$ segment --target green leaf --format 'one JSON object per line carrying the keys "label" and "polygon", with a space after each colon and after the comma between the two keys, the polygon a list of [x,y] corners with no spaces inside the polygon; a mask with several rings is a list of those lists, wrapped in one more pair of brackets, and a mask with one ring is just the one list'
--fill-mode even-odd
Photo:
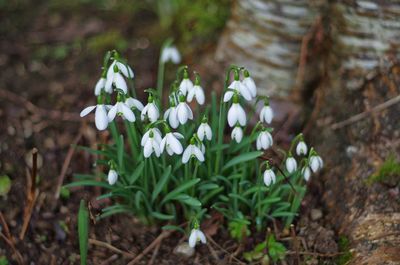
{"label": "green leaf", "polygon": [[143,171],[145,163],[144,162],[143,160],[136,168],[133,172],[129,177],[128,181],[130,185],[134,184],[141,175]]}
{"label": "green leaf", "polygon": [[122,134],[121,134],[118,141],[117,142],[117,152],[118,164],[118,168],[120,172],[124,172],[124,139]]}
{"label": "green leaf", "polygon": [[80,206],[78,214],[78,233],[79,239],[80,257],[81,265],[87,265],[88,241],[89,219],[89,214],[84,200],[80,200]]}
{"label": "green leaf", "polygon": [[172,225],[166,225],[162,227],[162,230],[169,230],[178,231],[182,233],[182,234],[186,234],[185,230],[182,228],[178,226]]}
{"label": "green leaf", "polygon": [[197,199],[188,195],[184,194],[180,195],[175,198],[174,199],[186,204],[190,206],[199,207],[201,207],[201,202]]}
{"label": "green leaf", "polygon": [[235,165],[249,161],[257,158],[263,154],[263,152],[261,151],[255,151],[251,152],[245,153],[235,157],[226,163],[222,169],[223,171]]}
{"label": "green leaf", "polygon": [[169,220],[174,219],[174,216],[173,215],[169,215],[157,212],[152,212],[151,215],[156,218],[162,220]]}
{"label": "green leaf", "polygon": [[161,203],[162,204],[163,204],[168,201],[177,197],[181,193],[186,190],[190,188],[199,182],[200,180],[201,179],[197,178],[185,182],[166,195]]}
{"label": "green leaf", "polygon": [[78,181],[70,183],[64,186],[66,188],[76,187],[83,186],[96,186],[105,188],[110,189],[111,189],[115,188],[107,183],[99,181],[91,180],[84,180],[82,181]]}
{"label": "green leaf", "polygon": [[162,190],[167,182],[171,172],[172,167],[169,165],[160,179],[157,183],[152,194],[152,200],[154,203],[154,201]]}

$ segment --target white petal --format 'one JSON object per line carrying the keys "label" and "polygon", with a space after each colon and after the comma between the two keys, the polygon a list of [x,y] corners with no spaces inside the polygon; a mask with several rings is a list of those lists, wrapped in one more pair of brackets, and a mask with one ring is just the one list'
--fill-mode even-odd
{"label": "white petal", "polygon": [[171,47],[171,54],[170,56],[173,63],[178,64],[180,63],[181,59],[181,57],[179,51],[178,52],[177,48],[173,47]]}
{"label": "white petal", "polygon": [[259,117],[261,122],[264,122],[265,111],[265,107],[263,107],[260,112]]}
{"label": "white petal", "polygon": [[104,130],[107,128],[108,124],[108,119],[106,110],[104,105],[97,105],[96,111],[95,114],[95,124],[98,130]]}
{"label": "white petal", "polygon": [[108,176],[107,178],[110,185],[114,185],[116,182],[118,178],[118,175],[116,171],[111,169],[112,170],[109,170]]}
{"label": "white petal", "polygon": [[179,139],[183,139],[185,137],[183,135],[177,132],[175,132],[172,134],[176,137],[175,138]]}
{"label": "white petal", "polygon": [[205,132],[207,139],[207,140],[211,140],[212,138],[212,132],[211,128],[207,123],[205,126]]}
{"label": "white petal", "polygon": [[160,145],[160,149],[161,153],[164,152],[164,147],[165,149],[167,137],[164,137],[161,142]]}
{"label": "white petal", "polygon": [[195,91],[196,90],[193,89],[189,90],[187,96],[187,100],[188,102],[192,102],[193,99],[195,95]]}
{"label": "white petal", "polygon": [[228,118],[227,116],[229,126],[231,127],[235,126],[235,125],[237,121],[237,107],[235,102],[230,108],[228,112]]}
{"label": "white petal", "polygon": [[190,234],[188,242],[190,247],[193,248],[195,247],[197,240],[197,230],[193,229],[191,232],[191,234]]}
{"label": "white petal", "polygon": [[147,112],[150,121],[153,122],[157,121],[157,120],[159,117],[159,111],[157,107],[154,103],[150,103],[149,109],[148,110],[148,114]]}
{"label": "white petal", "polygon": [[203,162],[204,160],[204,155],[200,149],[196,146],[193,147],[193,152],[194,154],[200,162]]}
{"label": "white petal", "polygon": [[169,145],[174,152],[174,153],[179,154],[181,154],[183,152],[183,148],[180,142],[171,134],[169,137]]}
{"label": "white petal", "polygon": [[99,96],[101,92],[102,89],[104,88],[106,80],[105,78],[100,78],[97,82],[95,86],[95,90],[94,94],[97,96]]}
{"label": "white petal", "polygon": [[249,101],[250,99],[251,101],[252,97],[247,87],[241,83],[240,82],[239,89],[240,93],[245,99]]}
{"label": "white petal", "polygon": [[192,154],[192,147],[194,146],[190,145],[185,149],[185,151],[183,153],[182,157],[182,161],[184,164],[188,162],[190,158],[190,157]]}
{"label": "white petal", "polygon": [[113,121],[117,113],[118,109],[118,105],[117,104],[113,106],[108,113],[108,118],[109,122]]}
{"label": "white petal", "polygon": [[133,122],[136,120],[134,113],[132,111],[126,104],[122,103],[121,103],[120,107],[121,111],[123,114],[123,115],[128,121]]}
{"label": "white petal", "polygon": [[270,124],[272,122],[273,116],[273,112],[271,107],[270,106],[266,106],[262,109],[264,109],[264,119],[266,123]]}
{"label": "white petal", "polygon": [[233,97],[234,93],[233,91],[228,91],[224,94],[224,98],[223,101],[226,102],[227,102]]}
{"label": "white petal", "polygon": [[205,130],[203,122],[198,128],[197,133],[198,138],[199,138],[202,142],[205,136]]}
{"label": "white petal", "polygon": [[109,67],[107,71],[107,72],[106,76],[108,81],[110,79],[112,82],[113,78],[115,71],[114,73],[114,68],[116,61],[114,60],[112,64]]}
{"label": "white petal", "polygon": [[261,150],[262,148],[261,143],[261,139],[260,134],[257,138],[256,145],[257,150]]}
{"label": "white petal", "polygon": [[186,104],[182,102],[178,104],[177,111],[179,121],[181,124],[185,124],[187,122],[189,114],[187,109],[185,105]]}
{"label": "white petal", "polygon": [[80,117],[84,117],[85,116],[95,109],[96,108],[96,104],[95,106],[89,106],[82,110],[80,114]]}
{"label": "white petal", "polygon": [[243,108],[238,104],[237,105],[237,118],[239,122],[239,123],[241,126],[245,126],[246,124],[246,114]]}
{"label": "white petal", "polygon": [[152,140],[151,143],[152,143],[152,147],[157,157],[159,157],[161,153],[160,151],[160,147],[158,143],[156,142],[158,141]]}
{"label": "white petal", "polygon": [[117,72],[114,76],[114,82],[117,89],[121,89],[126,95],[127,91],[127,85],[122,75],[118,73]]}
{"label": "white petal", "polygon": [[150,139],[145,143],[144,150],[144,157],[149,158],[147,157],[151,157],[150,156],[153,151],[152,145],[152,141]]}
{"label": "white petal", "polygon": [[129,66],[129,65],[121,63],[122,62],[116,62],[117,65],[119,69],[125,77],[133,79],[134,78],[134,74],[132,70]]}
{"label": "white petal", "polygon": [[164,116],[163,116],[165,120],[168,119],[168,115],[169,116],[172,109],[172,107],[169,108],[165,111]]}
{"label": "white petal", "polygon": [[257,89],[254,81],[251,77],[248,77],[244,78],[243,82],[246,87],[247,87],[253,98],[256,97]]}
{"label": "white petal", "polygon": [[142,103],[138,100],[134,98],[130,97],[131,98],[126,99],[125,103],[126,103],[129,108],[130,108],[134,107],[140,111],[142,111],[144,107]]}
{"label": "white petal", "polygon": [[199,230],[197,232],[197,238],[201,240],[200,241],[204,244],[206,244],[206,238],[203,232]]}
{"label": "white petal", "polygon": [[183,79],[180,84],[179,89],[182,93],[182,94],[186,96],[187,93],[191,90],[192,90],[193,86],[193,84],[191,80],[189,79]]}
{"label": "white petal", "polygon": [[107,78],[105,85],[105,87],[104,88],[107,93],[111,94],[113,90],[112,87],[113,79],[113,75],[111,78]]}
{"label": "white petal", "polygon": [[149,138],[150,130],[148,130],[143,136],[141,142],[141,146],[144,146],[148,140]]}
{"label": "white petal", "polygon": [[147,114],[149,108],[149,104],[147,104],[143,109],[141,112],[141,120],[144,120]]}
{"label": "white petal", "polygon": [[201,105],[203,105],[205,101],[205,97],[203,89],[199,86],[197,86],[197,88],[192,90],[195,90],[195,95],[197,102]]}
{"label": "white petal", "polygon": [[177,114],[177,110],[178,109],[174,108],[170,110],[172,111],[170,112],[168,121],[172,128],[176,129],[179,125],[179,122]]}
{"label": "white petal", "polygon": [[188,119],[194,120],[193,119],[193,113],[190,107],[186,104],[185,105],[185,106],[187,110],[188,115]]}

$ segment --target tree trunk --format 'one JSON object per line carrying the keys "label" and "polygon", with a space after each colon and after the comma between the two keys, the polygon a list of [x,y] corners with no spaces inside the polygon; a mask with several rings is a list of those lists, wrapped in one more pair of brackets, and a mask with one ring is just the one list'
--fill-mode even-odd
{"label": "tree trunk", "polygon": [[[307,136],[311,139],[327,162],[323,174],[312,181],[322,189],[322,203],[326,206],[327,218],[335,227],[339,235],[346,235],[350,240],[353,253],[351,264],[400,264],[400,227],[399,172],[384,177],[382,181],[370,182],[372,175],[376,174],[392,153],[399,162],[400,156],[400,99],[400,68],[398,64],[400,57],[400,2],[378,0],[321,2],[318,6],[312,5],[312,1],[272,1],[250,0],[237,2],[232,9],[232,17],[218,47],[217,55],[224,60],[246,66],[253,72],[259,87],[272,96],[288,96],[300,91],[306,103],[314,101],[314,109],[309,123],[305,130],[310,132]],[[362,119],[355,118],[343,123],[335,123],[366,111]],[[377,111],[372,109],[381,104]],[[314,97],[308,96],[312,90]]]}

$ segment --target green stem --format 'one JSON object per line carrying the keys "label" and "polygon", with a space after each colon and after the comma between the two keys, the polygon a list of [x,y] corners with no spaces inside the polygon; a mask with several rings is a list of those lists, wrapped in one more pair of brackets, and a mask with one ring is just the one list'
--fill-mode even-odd
{"label": "green stem", "polygon": [[160,109],[162,109],[163,105],[163,89],[164,79],[165,65],[162,61],[160,56],[158,67],[157,80],[157,88],[158,96],[160,100]]}

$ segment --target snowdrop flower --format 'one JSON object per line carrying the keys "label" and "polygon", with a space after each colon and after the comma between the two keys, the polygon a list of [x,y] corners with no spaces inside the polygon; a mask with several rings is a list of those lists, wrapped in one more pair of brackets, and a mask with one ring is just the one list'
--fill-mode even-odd
{"label": "snowdrop flower", "polygon": [[200,241],[204,244],[206,244],[206,238],[203,232],[199,229],[192,229],[191,233],[189,237],[189,246],[192,248],[194,248],[196,245],[198,241]]}
{"label": "snowdrop flower", "polygon": [[107,179],[109,184],[112,185],[114,185],[118,179],[118,175],[117,173],[114,169],[110,169],[108,173]]}
{"label": "snowdrop flower", "polygon": [[189,79],[187,69],[184,70],[184,75],[183,79],[180,84],[179,87],[179,91],[185,96],[186,96],[188,92],[192,90],[193,86],[193,84],[191,80]]}
{"label": "snowdrop flower", "polygon": [[[114,85],[117,89],[121,89],[126,95],[127,91],[127,85],[122,75],[118,72],[117,67],[114,66],[114,67],[117,71],[117,72],[113,72],[113,74],[108,74],[107,72],[107,78],[104,89],[108,93],[112,93],[112,87],[113,83]],[[111,67],[111,65],[109,69],[108,73],[110,71]]]}
{"label": "snowdrop flower", "polygon": [[97,82],[95,86],[94,94],[97,96],[99,96],[101,94],[101,90],[105,87],[106,79],[107,78],[101,77]]}
{"label": "snowdrop flower", "polygon": [[309,163],[312,170],[315,174],[318,170],[322,169],[323,165],[323,161],[321,157],[317,155],[312,155],[309,160]]}
{"label": "snowdrop flower", "polygon": [[203,141],[204,137],[205,138],[210,141],[212,138],[212,132],[211,127],[207,124],[207,120],[205,119],[203,119],[203,120],[199,127],[198,126],[197,134],[200,140]]}
{"label": "snowdrop flower", "polygon": [[175,129],[179,126],[179,122],[177,114],[177,109],[175,105],[175,103],[172,104],[170,108],[168,108],[164,114],[164,119],[167,120],[168,120],[170,126]]}
{"label": "snowdrop flower", "polygon": [[115,73],[120,72],[127,78],[133,79],[134,78],[134,74],[133,71],[129,65],[123,63],[116,60],[114,60],[112,64],[110,66],[107,72],[107,78],[108,80],[110,76],[111,78]]}
{"label": "snowdrop flower", "polygon": [[132,111],[125,103],[121,102],[117,102],[114,106],[112,106],[108,113],[108,118],[109,122],[112,122],[116,116],[117,114],[122,117],[131,122],[134,122],[136,119],[134,114]]}
{"label": "snowdrop flower", "polygon": [[263,176],[264,182],[266,186],[270,186],[270,185],[275,183],[276,181],[276,176],[274,172],[269,168],[267,168],[264,173]]}
{"label": "snowdrop flower", "polygon": [[181,60],[181,56],[179,52],[175,46],[170,46],[164,48],[161,55],[161,61],[164,63],[171,61],[172,62],[175,64],[179,64]]}
{"label": "snowdrop flower", "polygon": [[160,146],[161,154],[165,148],[167,152],[171,157],[174,153],[179,155],[180,154],[183,152],[183,148],[181,143],[180,143],[178,139],[182,139],[184,138],[182,134],[175,132],[176,133],[168,132],[161,141]]}
{"label": "snowdrop flower", "polygon": [[195,145],[195,139],[193,136],[190,142],[190,143],[185,150],[182,157],[182,161],[185,165],[188,162],[191,157],[196,157],[200,162],[204,162],[204,155],[200,148]]}
{"label": "snowdrop flower", "polygon": [[224,102],[228,102],[234,95],[235,94],[239,94],[244,97],[248,101],[252,99],[252,96],[248,89],[239,79],[239,75],[236,71],[235,73],[235,77],[234,81],[227,87],[232,90],[227,91],[224,95]]}
{"label": "snowdrop flower", "polygon": [[260,112],[260,121],[263,122],[267,122],[265,123],[270,124],[273,118],[273,111],[271,107],[270,107],[267,102],[267,105],[264,105]]}
{"label": "snowdrop flower", "polygon": [[236,125],[238,122],[241,126],[245,126],[246,124],[246,114],[244,110],[240,105],[238,102],[238,99],[236,94],[233,101],[233,103],[228,112],[228,123],[230,127],[232,127]]}
{"label": "snowdrop flower", "polygon": [[153,137],[158,144],[160,144],[162,140],[162,138],[160,130],[157,128],[150,128],[143,136],[141,140],[141,146],[145,146],[150,137],[150,134],[154,135],[153,136]]}
{"label": "snowdrop flower", "polygon": [[307,146],[303,140],[302,140],[297,144],[296,149],[297,156],[298,155],[306,155],[307,153]]}
{"label": "snowdrop flower", "polygon": [[[146,142],[145,140],[144,147],[144,157],[147,158],[154,152],[157,157],[161,156],[160,143],[158,138],[157,140],[154,136],[156,135],[152,132],[154,131],[150,131],[148,135],[148,138]],[[143,141],[143,138],[142,139]]]}
{"label": "snowdrop flower", "polygon": [[306,166],[302,168],[301,172],[305,180],[305,181],[309,181],[311,175],[311,171],[309,167],[307,166]]}
{"label": "snowdrop flower", "polygon": [[146,116],[151,121],[149,122],[154,122],[158,120],[159,116],[160,116],[158,108],[154,102],[152,95],[150,95],[148,99],[148,102],[146,106],[142,109],[141,116],[141,120],[144,120]]}
{"label": "snowdrop flower", "polygon": [[264,130],[260,132],[257,138],[256,145],[257,150],[262,150],[260,149],[266,150],[273,145],[273,139],[271,135],[267,130]]}
{"label": "snowdrop flower", "polygon": [[195,85],[188,91],[188,95],[187,98],[188,102],[191,102],[193,99],[194,98],[197,100],[198,104],[203,105],[205,101],[205,97],[203,89],[200,85],[200,80],[198,76],[196,76]]}
{"label": "snowdrop flower", "polygon": [[231,139],[234,140],[238,143],[240,143],[243,137],[243,131],[241,127],[239,126],[234,126],[236,127],[232,130],[231,135]]}
{"label": "snowdrop flower", "polygon": [[297,168],[297,164],[296,160],[292,157],[290,153],[289,152],[289,156],[286,160],[285,165],[286,163],[286,168],[289,173],[291,173],[295,172]]}
{"label": "snowdrop flower", "polygon": [[257,93],[257,89],[254,80],[251,78],[249,73],[248,70],[245,70],[244,73],[244,78],[242,82],[245,87],[247,87],[248,90],[253,98],[255,98]]}
{"label": "snowdrop flower", "polygon": [[80,117],[84,117],[95,109],[96,109],[95,114],[95,124],[97,129],[100,130],[104,130],[107,128],[108,124],[108,120],[106,106],[103,104],[97,104],[99,105],[91,106],[87,107],[81,111],[80,116]]}
{"label": "snowdrop flower", "polygon": [[142,103],[138,100],[132,97],[130,97],[125,100],[125,103],[130,109],[135,108],[139,110],[140,111],[142,111],[144,107]]}
{"label": "snowdrop flower", "polygon": [[180,101],[177,107],[176,108],[177,115],[179,123],[183,125],[184,124],[186,123],[188,119],[193,119],[193,115],[192,111],[188,105],[185,101],[185,97],[184,96],[180,96]]}

